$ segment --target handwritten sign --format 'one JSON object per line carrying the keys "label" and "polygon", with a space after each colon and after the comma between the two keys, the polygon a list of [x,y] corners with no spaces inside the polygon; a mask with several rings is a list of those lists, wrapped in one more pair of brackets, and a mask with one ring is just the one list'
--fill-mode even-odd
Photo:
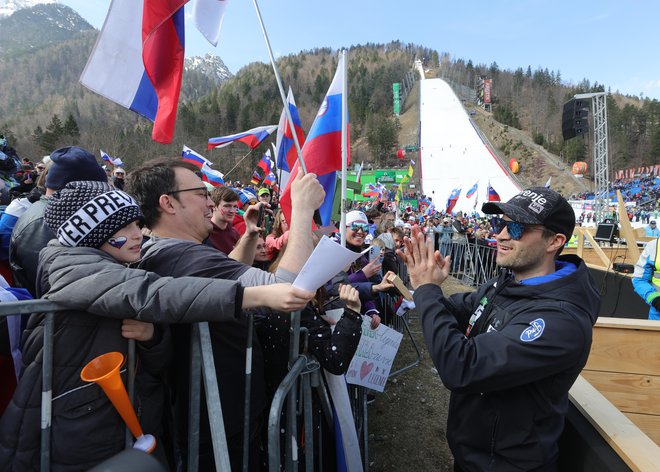
{"label": "handwritten sign", "polygon": [[370,328],[371,319],[363,316],[362,335],[359,343],[346,375],[346,381],[351,384],[360,385],[381,392],[383,391],[403,336],[402,334],[382,324],[375,331]]}

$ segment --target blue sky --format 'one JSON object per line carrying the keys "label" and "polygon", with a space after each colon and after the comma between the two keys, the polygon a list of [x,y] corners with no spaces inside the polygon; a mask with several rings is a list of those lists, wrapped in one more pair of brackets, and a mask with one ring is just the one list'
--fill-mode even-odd
{"label": "blue sky", "polygon": [[[413,43],[451,54],[453,58],[471,59],[475,64],[496,62],[502,70],[541,66],[561,73],[562,81],[576,83],[585,78],[624,93],[660,99],[660,27],[660,3],[656,0],[581,0],[505,0],[449,2],[441,0],[335,0],[331,2],[316,0],[261,0],[259,4],[274,53],[279,56],[317,47],[339,48],[368,42],[385,43],[394,40]],[[221,57],[232,73],[254,61],[268,62],[268,56],[252,0],[229,0],[220,42],[217,48],[207,43],[189,21],[186,26],[186,56],[201,55],[210,52]],[[77,11],[94,26],[100,29],[111,0],[60,0]]]}

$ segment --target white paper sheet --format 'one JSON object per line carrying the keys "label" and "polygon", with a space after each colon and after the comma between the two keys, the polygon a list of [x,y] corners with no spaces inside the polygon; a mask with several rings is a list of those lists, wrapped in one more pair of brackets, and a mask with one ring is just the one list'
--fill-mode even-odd
{"label": "white paper sheet", "polygon": [[314,292],[325,283],[343,269],[347,267],[359,257],[367,252],[369,248],[361,253],[357,253],[350,250],[333,241],[327,237],[323,236],[294,281],[292,286]]}

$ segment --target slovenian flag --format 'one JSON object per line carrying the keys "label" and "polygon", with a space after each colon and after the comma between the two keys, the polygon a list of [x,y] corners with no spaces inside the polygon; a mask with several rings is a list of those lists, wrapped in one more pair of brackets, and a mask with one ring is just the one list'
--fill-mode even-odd
{"label": "slovenian flag", "polygon": [[447,201],[446,209],[446,213],[449,214],[451,213],[458,200],[459,197],[462,190],[460,186],[459,188],[455,188],[451,193]]}
{"label": "slovenian flag", "polygon": [[[283,108],[280,118],[278,126],[275,157],[276,163],[278,169],[289,173],[297,159],[297,153],[293,139],[293,135],[286,116],[285,110]],[[287,101],[299,144],[302,147],[305,143],[305,136],[292,92],[290,87],[287,96]]]}
{"label": "slovenian flag", "polygon": [[470,198],[477,192],[478,188],[478,181],[467,191],[465,196],[468,198]]}
{"label": "slovenian flag", "polygon": [[501,199],[499,195],[491,185],[489,181],[488,186],[488,201],[501,201]]}
{"label": "slovenian flag", "polygon": [[103,160],[109,162],[114,166],[123,166],[123,161],[119,158],[114,157],[110,156],[101,149],[100,148],[100,152],[102,159]]}
{"label": "slovenian flag", "polygon": [[[341,169],[342,165],[341,147],[342,123],[342,102],[344,75],[344,58],[340,57],[335,75],[311,127],[302,151],[304,161],[308,172],[316,174],[325,191],[325,198],[319,210],[323,226],[331,225],[332,207],[336,183],[336,171]],[[280,203],[287,221],[291,221],[291,207],[290,182],[295,179],[300,165],[296,161],[291,173],[291,178],[280,199]],[[346,160],[351,160],[349,155]]]}
{"label": "slovenian flag", "polygon": [[371,198],[376,197],[382,197],[382,184],[378,183],[377,184],[369,183],[365,188],[362,194],[363,197],[367,197]]}
{"label": "slovenian flag", "polygon": [[200,154],[183,144],[182,156],[183,160],[193,164],[202,169],[204,165],[211,166],[212,162]]}
{"label": "slovenian flag", "polygon": [[207,149],[219,148],[227,146],[235,141],[239,141],[245,144],[252,149],[257,148],[263,140],[267,138],[271,133],[277,129],[277,125],[269,125],[267,126],[262,126],[243,132],[227,136],[211,138],[208,141]]}
{"label": "slovenian flag", "polygon": [[220,172],[216,170],[210,168],[208,164],[203,164],[200,170],[202,180],[211,184],[215,187],[222,186],[225,184],[224,179],[224,175]]}
{"label": "slovenian flag", "polygon": [[276,175],[272,172],[271,172],[264,178],[263,183],[264,185],[268,185],[269,186],[273,185],[277,180],[277,179]]}
{"label": "slovenian flag", "polygon": [[261,169],[264,173],[266,175],[268,175],[271,171],[273,167],[273,162],[270,157],[270,150],[267,150],[262,158],[257,165],[257,167]]}
{"label": "slovenian flag", "polygon": [[87,88],[133,111],[154,122],[152,140],[166,144],[172,141],[180,91],[184,59],[184,14],[183,7],[187,0],[113,0],[105,20],[104,25],[81,76],[80,81]]}

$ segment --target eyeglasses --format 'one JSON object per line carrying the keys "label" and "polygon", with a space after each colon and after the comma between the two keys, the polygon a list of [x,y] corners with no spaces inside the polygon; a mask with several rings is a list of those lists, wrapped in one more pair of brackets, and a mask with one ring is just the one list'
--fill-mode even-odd
{"label": "eyeglasses", "polygon": [[495,234],[500,234],[502,230],[506,227],[508,233],[511,238],[516,241],[521,239],[523,235],[526,230],[543,230],[546,228],[540,227],[533,227],[529,225],[522,223],[511,221],[500,220],[494,228]]}
{"label": "eyeglasses", "polygon": [[165,193],[168,195],[174,195],[178,193],[192,191],[200,191],[204,193],[197,196],[202,196],[205,198],[209,198],[210,195],[208,189],[205,187],[195,187],[197,188],[193,188],[181,189],[172,191]]}
{"label": "eyeglasses", "polygon": [[359,223],[353,222],[355,223],[351,223],[349,227],[352,231],[356,232],[361,231],[366,233],[369,229],[369,225],[365,223]]}

